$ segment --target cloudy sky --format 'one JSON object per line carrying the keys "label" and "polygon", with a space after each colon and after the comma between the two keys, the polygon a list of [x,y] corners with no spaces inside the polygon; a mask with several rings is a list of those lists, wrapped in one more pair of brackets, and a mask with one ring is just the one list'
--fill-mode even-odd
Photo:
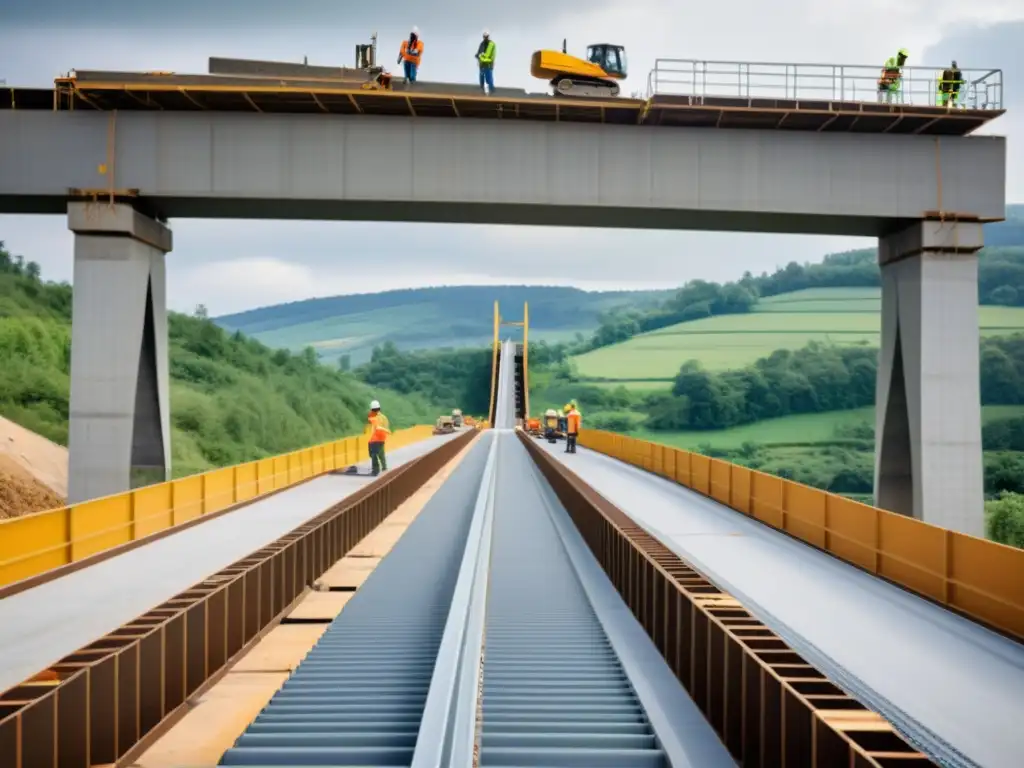
{"label": "cloudy sky", "polygon": [[[963,68],[1002,68],[1006,74],[1005,102],[1024,111],[1024,3],[1020,0],[902,0],[896,3],[880,0],[737,0],[717,6],[673,0],[592,0],[585,16],[539,0],[499,3],[453,0],[432,5],[404,0],[383,4],[319,0],[178,0],[172,3],[118,0],[0,0],[0,77],[12,85],[48,86],[54,77],[71,69],[162,70],[203,73],[210,55],[350,65],[355,44],[379,32],[382,62],[389,63],[410,26],[418,25],[426,46],[421,80],[473,81],[476,75],[472,55],[485,25],[498,45],[496,84],[542,90],[547,86],[529,77],[529,54],[538,47],[558,47],[565,36],[574,50],[600,40],[627,46],[631,75],[625,90],[641,90],[655,58],[879,64],[901,46],[910,49],[912,64],[943,65],[955,56]],[[302,298],[434,284],[505,283],[572,284],[596,289],[673,286],[692,278],[733,279],[745,270],[766,271],[791,259],[812,260],[827,252],[872,244],[855,238],[374,223],[178,221],[174,221],[175,251],[168,256],[169,302],[181,311],[203,302],[216,314]],[[70,280],[72,245],[63,217],[0,216],[0,237],[14,251],[41,263],[47,277]],[[1007,200],[1024,203],[1024,116],[1010,114],[984,131],[1010,136]],[[644,253],[643,270],[638,271],[627,256]]]}

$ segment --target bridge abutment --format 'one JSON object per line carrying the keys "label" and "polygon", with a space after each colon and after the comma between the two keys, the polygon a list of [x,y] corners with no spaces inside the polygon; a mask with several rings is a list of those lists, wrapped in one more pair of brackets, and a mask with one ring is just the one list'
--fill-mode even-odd
{"label": "bridge abutment", "polygon": [[69,434],[69,504],[108,495],[170,478],[170,414],[165,269],[165,254],[172,249],[171,229],[122,203],[74,203],[68,205],[68,227],[75,233]]}
{"label": "bridge abutment", "polygon": [[879,259],[882,275],[882,322],[876,398],[875,505],[939,526],[977,536],[984,536],[980,387],[977,253],[984,243],[981,223],[925,220],[879,240]]}

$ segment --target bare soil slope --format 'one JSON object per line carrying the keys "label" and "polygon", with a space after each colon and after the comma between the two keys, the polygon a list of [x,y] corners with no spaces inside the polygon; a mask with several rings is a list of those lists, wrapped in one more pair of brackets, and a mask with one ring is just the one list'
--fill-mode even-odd
{"label": "bare soil slope", "polygon": [[48,440],[0,416],[0,519],[22,515],[62,506],[65,502],[67,490],[67,449]]}

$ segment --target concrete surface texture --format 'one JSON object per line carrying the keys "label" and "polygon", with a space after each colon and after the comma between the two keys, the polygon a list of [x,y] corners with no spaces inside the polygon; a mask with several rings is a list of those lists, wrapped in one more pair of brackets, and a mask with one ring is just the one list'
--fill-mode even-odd
{"label": "concrete surface texture", "polygon": [[[124,624],[221,569],[272,542],[345,498],[373,480],[369,477],[330,475],[321,477],[96,564],[12,596],[0,601],[0,648],[5,649],[0,664],[0,692],[42,670],[59,659]],[[434,437],[395,451],[388,459],[392,469],[436,447],[453,436]],[[364,460],[359,466],[367,470],[369,462]]]}
{"label": "concrete surface texture", "polygon": [[148,112],[93,113],[6,110],[0,113],[0,168],[0,213],[64,211],[68,188],[92,188],[106,183],[95,171],[105,161],[112,120],[116,125],[117,187],[137,189],[156,214],[166,217],[242,217],[432,221],[881,235],[936,208],[1000,219],[1005,213],[1005,138],[993,136],[948,138],[743,130],[653,129],[614,125],[359,116]]}
{"label": "concrete surface texture", "polygon": [[880,240],[879,256],[882,273],[882,326],[876,399],[875,497],[879,506],[935,525],[979,537],[984,537],[984,479],[981,436],[977,254],[984,242],[981,223],[936,222],[922,222]]}
{"label": "concrete surface texture", "polygon": [[13,464],[21,468],[62,498],[66,497],[67,491],[68,452],[66,448],[7,419],[0,417],[0,454]]}
{"label": "concrete surface texture", "polygon": [[1024,647],[683,487],[586,449],[568,457],[557,447],[542,446],[681,557],[737,599],[840,686],[890,720],[917,745],[944,765],[1016,768],[1024,751]]}
{"label": "concrete surface texture", "polygon": [[161,224],[138,214],[128,205],[69,203],[68,227],[75,232],[71,368],[68,502],[73,503],[123,492],[136,485],[164,481],[170,476],[170,415],[165,266],[164,255],[172,246],[170,231]]}

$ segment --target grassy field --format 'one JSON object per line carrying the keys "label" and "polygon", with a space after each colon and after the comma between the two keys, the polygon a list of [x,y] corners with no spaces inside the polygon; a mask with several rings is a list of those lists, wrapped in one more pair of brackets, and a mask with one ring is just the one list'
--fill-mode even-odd
{"label": "grassy field", "polygon": [[[768,298],[758,303],[757,311],[740,315],[725,315],[686,322],[641,335],[620,344],[595,350],[573,358],[579,375],[584,380],[649,390],[668,387],[684,362],[696,358],[707,370],[725,370],[743,367],[779,349],[798,349],[813,341],[838,345],[877,346],[879,333],[879,289],[838,288],[834,289],[810,289]],[[980,307],[980,324],[983,335],[1012,333],[1024,330],[1024,308],[993,306]]]}
{"label": "grassy field", "polygon": [[239,330],[269,346],[297,350],[311,345],[325,362],[333,362],[346,353],[354,366],[368,361],[373,348],[391,340],[402,350],[475,347],[488,344],[493,336],[493,302],[498,299],[503,317],[520,321],[524,301],[529,302],[532,341],[566,342],[590,335],[598,326],[600,313],[617,306],[644,307],[668,298],[672,291],[588,292],[573,288],[516,286],[464,286],[428,288],[308,300],[215,318],[215,322],[230,331]]}
{"label": "grassy field", "polygon": [[[874,406],[858,409],[812,414],[803,414],[768,420],[723,430],[711,431],[673,432],[636,431],[632,435],[651,441],[686,449],[694,449],[701,445],[708,445],[720,449],[737,449],[748,443],[767,445],[789,445],[832,442],[836,439],[835,430],[838,426],[850,426],[862,423],[874,424]],[[986,421],[1024,415],[1024,406],[984,406],[982,419]]]}

